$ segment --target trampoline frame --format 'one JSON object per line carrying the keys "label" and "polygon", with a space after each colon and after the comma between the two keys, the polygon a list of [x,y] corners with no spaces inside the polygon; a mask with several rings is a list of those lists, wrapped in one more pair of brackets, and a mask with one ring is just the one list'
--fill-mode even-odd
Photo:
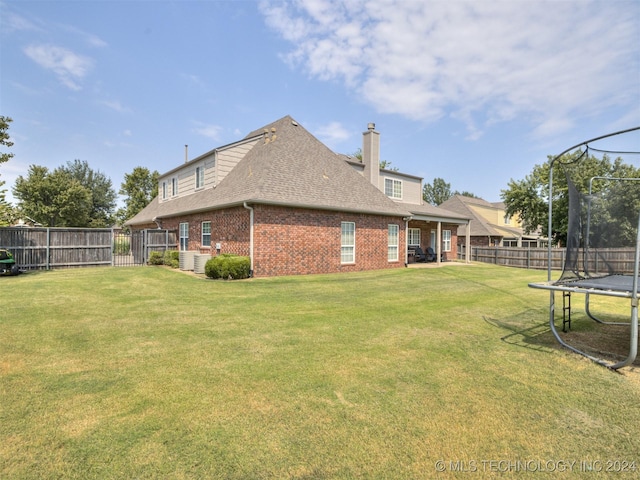
{"label": "trampoline frame", "polygon": [[[610,369],[616,370],[629,365],[635,361],[638,349],[638,276],[640,272],[640,217],[639,215],[634,261],[634,276],[624,275],[631,278],[631,288],[623,288],[613,282],[606,283],[614,276],[598,277],[600,285],[594,287],[594,279],[569,281],[559,284],[552,280],[552,248],[551,241],[548,242],[548,273],[546,282],[529,283],[528,286],[532,288],[548,290],[550,294],[549,305],[549,326],[556,340],[564,347]],[[630,325],[629,351],[626,358],[619,362],[611,362],[591,355],[565,342],[560,336],[555,325],[555,292],[585,294],[585,311],[588,316],[597,322],[609,325]],[[630,299],[630,323],[604,322],[590,313],[590,295],[602,295]],[[552,232],[553,173],[553,166],[556,161],[565,154],[582,146],[588,146],[591,142],[633,131],[640,130],[640,126],[594,138],[571,147],[552,159],[549,164],[549,189],[548,232]],[[589,191],[591,195],[591,181]]]}

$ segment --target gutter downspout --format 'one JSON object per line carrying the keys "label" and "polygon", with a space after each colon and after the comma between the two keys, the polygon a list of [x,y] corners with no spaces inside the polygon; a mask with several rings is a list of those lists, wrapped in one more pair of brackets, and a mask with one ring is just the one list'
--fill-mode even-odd
{"label": "gutter downspout", "polygon": [[254,267],[254,209],[245,202],[243,202],[244,208],[249,210],[250,214],[250,238],[249,247],[250,253],[249,253],[251,265],[250,266],[250,277],[253,277]]}

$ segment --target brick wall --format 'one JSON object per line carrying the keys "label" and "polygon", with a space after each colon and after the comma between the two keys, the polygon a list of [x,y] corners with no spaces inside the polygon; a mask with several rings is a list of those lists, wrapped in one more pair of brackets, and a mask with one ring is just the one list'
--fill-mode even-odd
{"label": "brick wall", "polygon": [[[356,271],[403,267],[405,258],[405,237],[404,222],[401,217],[376,216],[262,205],[254,205],[254,275],[259,277]],[[162,220],[162,228],[179,230],[180,222],[189,222],[189,249],[211,254],[230,253],[249,256],[250,212],[242,207],[225,209]],[[340,261],[341,245],[341,224],[345,221],[354,222],[356,230],[355,264],[342,265]],[[399,225],[399,260],[391,263],[387,260],[389,223]],[[203,221],[211,221],[211,249],[201,248],[201,226]],[[220,243],[220,252],[215,249],[215,243]]]}
{"label": "brick wall", "polygon": [[[268,276],[344,272],[403,267],[405,238],[404,223],[401,217],[388,217],[269,206],[256,204],[254,222],[254,267],[256,276]],[[341,264],[341,222],[355,222],[355,263],[347,265]],[[399,259],[396,263],[387,261],[389,223],[399,225]]]}
{"label": "brick wall", "polygon": [[[218,253],[229,253],[245,256],[249,256],[249,211],[241,206],[232,208],[200,213],[179,217],[163,219],[161,228],[174,229],[179,233],[179,223],[188,222],[189,226],[189,233],[188,250],[197,251],[214,255]],[[211,221],[211,245],[209,248],[201,246],[202,232],[202,225],[204,221]],[[220,252],[215,250],[216,242],[221,244]]]}

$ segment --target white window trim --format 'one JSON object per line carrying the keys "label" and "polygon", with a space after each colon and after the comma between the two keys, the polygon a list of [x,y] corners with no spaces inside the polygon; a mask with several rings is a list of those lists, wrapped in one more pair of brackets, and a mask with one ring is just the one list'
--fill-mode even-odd
{"label": "white window trim", "polygon": [[[355,264],[356,253],[355,251],[356,237],[356,233],[355,222],[341,222],[341,253],[340,251],[341,264]],[[343,243],[344,239],[343,230],[346,225],[352,225],[353,237],[353,243],[351,244]],[[350,257],[352,258],[349,260],[345,260],[345,252],[351,251]]]}
{"label": "white window trim", "polygon": [[168,182],[164,181],[162,183],[162,199],[165,200],[167,199],[167,183]]}
{"label": "white window trim", "polygon": [[178,179],[175,177],[173,177],[172,180],[172,197],[174,197],[178,195]]}
{"label": "white window trim", "polygon": [[[211,221],[203,221],[201,227],[201,247],[204,248],[211,248]],[[204,230],[205,228],[205,224],[208,224],[209,228],[209,234],[208,232],[209,242],[207,246],[204,241],[205,234]]]}
{"label": "white window trim", "polygon": [[204,177],[205,171],[204,166],[197,166],[195,170],[195,189],[198,190],[203,188],[204,186]]}
{"label": "white window trim", "polygon": [[[419,246],[421,245],[420,240],[421,242],[421,229],[419,228],[409,228],[408,231],[408,245],[415,245]],[[414,237],[416,232],[417,232],[417,242],[416,242],[412,240],[416,240]]]}
{"label": "white window trim", "polygon": [[451,230],[442,230],[442,248],[443,252],[450,252],[451,250],[452,239]]}
{"label": "white window trim", "polygon": [[[188,244],[189,238],[189,226],[188,222],[181,222],[179,225],[179,249],[180,251],[184,251],[188,250],[189,242]],[[186,236],[183,236],[183,231],[186,230]],[[183,244],[183,240],[185,240],[184,245]]]}
{"label": "white window trim", "polygon": [[[394,199],[401,200],[403,196],[403,184],[402,180],[390,178],[385,178],[385,184],[384,186],[385,190],[385,194],[390,198]],[[390,196],[387,192],[387,181],[391,182],[390,191],[391,193]],[[396,193],[396,185],[399,191],[397,196]]]}
{"label": "white window trim", "polygon": [[[388,224],[388,262],[397,262],[399,258],[399,225],[395,224]],[[392,234],[392,230],[395,230],[395,234]],[[391,242],[395,239],[395,243]]]}

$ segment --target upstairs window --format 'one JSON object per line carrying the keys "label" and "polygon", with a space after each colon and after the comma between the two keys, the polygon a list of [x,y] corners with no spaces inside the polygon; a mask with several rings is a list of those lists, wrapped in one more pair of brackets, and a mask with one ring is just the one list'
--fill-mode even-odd
{"label": "upstairs window", "polygon": [[176,178],[174,178],[176,177],[172,178],[172,196],[177,196],[178,194],[178,182]]}
{"label": "upstairs window", "polygon": [[395,179],[385,178],[385,195],[391,198],[398,199],[402,199],[402,181]]}
{"label": "upstairs window", "polygon": [[195,175],[195,182],[196,186],[195,187],[196,189],[203,188],[204,186],[204,166],[201,166],[196,168]]}
{"label": "upstairs window", "polygon": [[167,199],[167,184],[166,182],[162,182],[162,199],[165,200]]}

